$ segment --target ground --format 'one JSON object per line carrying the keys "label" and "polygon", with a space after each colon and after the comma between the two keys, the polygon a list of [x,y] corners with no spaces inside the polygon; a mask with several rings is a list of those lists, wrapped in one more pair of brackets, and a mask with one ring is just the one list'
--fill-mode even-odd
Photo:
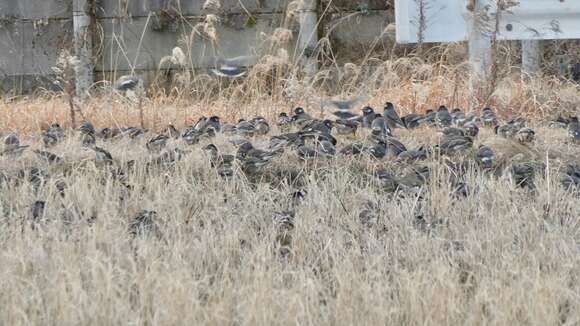
{"label": "ground", "polygon": [[[31,145],[20,158],[0,156],[0,170],[4,176],[0,191],[0,325],[53,324],[265,325],[284,324],[341,325],[512,324],[547,325],[580,323],[580,255],[580,234],[578,192],[565,190],[560,181],[566,164],[580,158],[580,147],[567,141],[566,129],[551,128],[541,120],[530,122],[538,135],[534,144],[524,145],[496,136],[491,129],[483,128],[474,145],[487,144],[498,153],[499,168],[492,173],[471,165],[457,178],[452,162],[468,161],[474,154],[470,150],[460,158],[433,157],[420,163],[429,167],[430,179],[422,186],[391,189],[375,176],[377,172],[387,170],[402,179],[413,166],[388,159],[334,157],[304,163],[289,149],[256,177],[236,169],[233,179],[220,179],[201,148],[211,141],[224,153],[235,153],[235,148],[224,134],[189,147],[180,140],[170,140],[167,147],[184,149],[184,158],[168,166],[146,166],[157,155],[148,152],[144,143],[170,121],[181,127],[212,108],[163,104],[147,110],[151,132],[142,138],[96,142],[112,154],[115,169],[134,159],[138,165],[119,177],[111,168],[95,165],[95,151],[81,147],[78,132],[69,132],[64,142],[49,150],[63,157],[61,165],[41,162],[31,149],[43,149],[40,131],[55,120],[69,126],[66,101],[17,101],[3,107],[2,131],[17,130],[23,144]],[[110,111],[87,108],[83,113],[100,127],[126,124],[122,111],[136,118],[135,108],[119,106]],[[533,187],[519,187],[509,173],[511,164],[517,160],[546,164],[536,175]],[[397,137],[410,148],[440,141],[440,133],[432,127],[414,131],[396,130]],[[144,211],[154,212],[151,220],[135,228],[135,217]],[[261,114],[265,109],[228,113],[221,111],[231,122],[243,114]],[[290,209],[294,212],[293,227],[278,218]],[[36,201],[46,202],[40,216],[33,218]],[[305,198],[297,204],[291,194],[303,190]],[[250,139],[264,149],[269,137]],[[456,191],[458,179],[466,186],[467,192]],[[341,135],[338,147],[352,141]],[[30,173],[34,166],[42,173]],[[66,186],[61,193],[57,184]]]}

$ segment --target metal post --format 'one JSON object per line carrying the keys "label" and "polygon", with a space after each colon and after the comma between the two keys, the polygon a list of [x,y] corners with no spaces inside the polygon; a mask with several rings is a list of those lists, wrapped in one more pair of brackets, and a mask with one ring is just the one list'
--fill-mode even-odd
{"label": "metal post", "polygon": [[318,66],[317,59],[314,52],[318,42],[317,23],[317,0],[303,0],[299,9],[299,16],[298,14],[299,24],[298,46],[303,60],[303,68],[306,74],[309,75],[316,73]]}
{"label": "metal post", "polygon": [[471,11],[468,21],[468,35],[469,39],[468,43],[469,59],[473,72],[471,79],[471,85],[474,90],[487,83],[489,72],[492,62],[491,36],[486,20],[481,19],[487,15],[487,1],[483,0],[474,0],[469,2],[467,9]]}
{"label": "metal post", "polygon": [[78,60],[78,65],[75,69],[75,90],[76,96],[82,99],[86,98],[89,89],[93,82],[92,46],[92,42],[90,30],[91,18],[87,12],[88,8],[88,0],[73,0],[73,21],[75,54]]}
{"label": "metal post", "polygon": [[522,76],[529,76],[537,74],[540,70],[541,59],[542,47],[541,41],[535,40],[521,40],[522,52]]}

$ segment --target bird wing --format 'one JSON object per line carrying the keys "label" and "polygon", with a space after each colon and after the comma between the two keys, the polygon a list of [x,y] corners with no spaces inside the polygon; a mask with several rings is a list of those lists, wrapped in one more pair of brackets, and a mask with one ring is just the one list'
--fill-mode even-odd
{"label": "bird wing", "polygon": [[238,68],[232,67],[225,67],[224,69],[223,65],[221,68],[217,69],[211,69],[212,73],[213,73],[217,76],[222,77],[235,78],[240,77],[246,74],[246,71]]}

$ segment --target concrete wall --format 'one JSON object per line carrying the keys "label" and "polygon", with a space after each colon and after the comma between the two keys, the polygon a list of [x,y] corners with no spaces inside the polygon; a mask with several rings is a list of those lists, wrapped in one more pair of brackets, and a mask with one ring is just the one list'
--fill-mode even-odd
{"label": "concrete wall", "polygon": [[[288,45],[289,53],[293,54],[298,30],[296,23],[288,23],[285,12],[290,0],[222,0],[219,12],[220,23],[216,25],[218,39],[214,41],[198,36],[188,40],[194,26],[204,20],[203,1],[199,0],[96,0],[94,13],[97,27],[94,34],[95,76],[113,78],[133,71],[149,78],[155,75],[161,58],[169,54],[176,45],[191,53],[191,66],[200,69],[207,68],[207,57],[219,54],[229,57],[259,53],[272,47],[266,40],[277,27],[286,26],[294,32],[294,40]],[[64,48],[72,49],[72,0],[0,0],[0,91],[17,93],[26,92],[39,85],[50,88],[54,79],[52,68],[55,64],[59,52]],[[388,23],[393,21],[392,7],[383,0],[334,0],[319,28],[321,36],[326,35],[343,50],[350,48],[360,51],[360,45],[370,47],[377,40]],[[356,11],[361,13],[347,19],[341,19]],[[329,3],[325,1],[319,4],[319,11]]]}

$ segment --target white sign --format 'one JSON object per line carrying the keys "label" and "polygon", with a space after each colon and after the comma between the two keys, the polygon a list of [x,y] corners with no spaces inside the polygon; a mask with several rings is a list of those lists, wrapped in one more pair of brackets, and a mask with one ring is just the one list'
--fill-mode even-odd
{"label": "white sign", "polygon": [[[580,39],[580,0],[536,0],[502,1],[513,3],[497,11],[496,0],[395,0],[396,26],[397,43],[440,42],[449,42],[464,41],[468,39],[468,27],[473,19],[477,19],[485,32],[492,33],[500,40],[534,40],[557,39]],[[485,1],[484,10],[477,12],[471,10],[475,2]]]}

